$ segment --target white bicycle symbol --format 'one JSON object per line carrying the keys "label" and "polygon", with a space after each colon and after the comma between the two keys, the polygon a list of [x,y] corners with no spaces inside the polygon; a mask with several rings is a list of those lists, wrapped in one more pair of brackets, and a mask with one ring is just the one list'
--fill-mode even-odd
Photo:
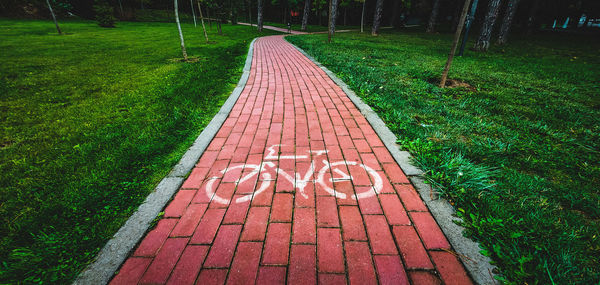
{"label": "white bicycle symbol", "polygon": [[[338,198],[343,199],[347,199],[347,194],[342,192],[336,191],[333,186],[333,182],[348,181],[352,181],[353,177],[342,170],[339,166],[358,167],[362,168],[367,172],[371,179],[372,187],[365,187],[366,190],[360,193],[351,194],[351,198],[356,200],[362,198],[366,198],[374,195],[380,193],[383,186],[382,179],[378,173],[369,166],[352,161],[338,161],[331,163],[326,160],[322,160],[324,166],[318,171],[316,180],[311,180],[315,169],[315,160],[311,161],[310,167],[303,177],[298,172],[293,176],[278,167],[270,160],[299,159],[308,159],[309,155],[301,155],[277,156],[275,148],[281,145],[273,145],[268,148],[268,153],[264,158],[262,164],[243,164],[227,168],[221,171],[223,175],[230,171],[241,171],[243,174],[245,169],[251,169],[251,171],[243,176],[235,182],[236,186],[248,181],[248,183],[254,183],[253,176],[262,174],[263,179],[258,182],[260,184],[254,192],[237,198],[234,202],[239,203],[248,201],[265,191],[273,180],[270,171],[273,171],[288,181],[297,188],[302,197],[309,198],[304,190],[309,182],[315,182],[321,185],[323,189],[329,194]],[[206,185],[206,194],[215,201],[224,204],[229,204],[230,199],[221,197],[215,193],[214,183],[220,177],[210,177]],[[326,150],[308,151],[316,156],[325,155],[328,151]],[[327,179],[325,177],[329,169],[331,169],[331,178]]]}

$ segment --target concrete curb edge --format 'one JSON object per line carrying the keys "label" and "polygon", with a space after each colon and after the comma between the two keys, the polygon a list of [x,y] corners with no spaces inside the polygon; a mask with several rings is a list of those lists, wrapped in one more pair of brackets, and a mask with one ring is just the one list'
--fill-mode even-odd
{"label": "concrete curb edge", "polygon": [[72,284],[107,284],[128,256],[131,251],[145,234],[153,221],[181,186],[183,182],[216,134],[226,119],[239,97],[247,82],[252,62],[255,38],[250,44],[242,75],[237,85],[219,111],[212,119],[168,175],[161,181],[134,213],[100,251],[93,262],[85,268]]}
{"label": "concrete curb edge", "polygon": [[458,256],[473,279],[478,284],[498,284],[499,282],[493,278],[495,266],[491,265],[491,259],[481,254],[479,244],[463,235],[463,228],[454,222],[461,220],[455,216],[455,209],[451,206],[447,200],[437,197],[436,193],[430,185],[425,183],[422,170],[411,163],[411,156],[409,152],[400,150],[400,147],[396,144],[397,138],[387,127],[378,115],[351,90],[346,84],[327,68],[317,61],[303,50],[295,45],[290,43],[295,48],[320,68],[341,88],[360,111],[371,125],[393,157],[411,181],[451,244]]}

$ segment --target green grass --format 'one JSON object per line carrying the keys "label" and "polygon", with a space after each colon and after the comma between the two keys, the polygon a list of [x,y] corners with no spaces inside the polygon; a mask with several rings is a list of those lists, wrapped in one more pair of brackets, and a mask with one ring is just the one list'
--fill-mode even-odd
{"label": "green grass", "polygon": [[402,32],[385,31],[378,37],[357,33],[338,34],[333,44],[325,45],[326,35],[295,36],[286,38],[305,50],[343,79],[366,102],[374,109],[399,138],[399,142],[414,155],[417,163],[427,171],[427,176],[456,207],[469,236],[481,243],[484,254],[491,256],[501,271],[499,278],[509,283],[546,284],[554,282],[558,284],[597,284],[600,280],[600,197],[599,193],[600,175],[600,40],[564,35],[549,35],[532,38],[512,37],[510,45],[503,47],[494,46],[488,53],[467,52],[465,57],[455,59],[450,76],[472,85],[475,89],[464,88],[440,89],[436,85],[450,48],[451,34],[429,35],[416,31],[406,30]]}
{"label": "green grass", "polygon": [[[0,283],[69,283],[87,264],[166,174],[218,110],[239,79],[250,41],[259,34],[249,27],[223,25],[223,36],[216,35],[216,27],[210,33],[211,44],[205,44],[201,30],[188,23],[182,26],[189,54],[198,58],[198,62],[186,63],[172,59],[182,58],[175,23],[118,23],[114,29],[99,28],[94,22],[61,22],[61,27],[67,35],[57,36],[51,21],[0,20],[0,172]],[[262,35],[274,33],[266,30]]]}

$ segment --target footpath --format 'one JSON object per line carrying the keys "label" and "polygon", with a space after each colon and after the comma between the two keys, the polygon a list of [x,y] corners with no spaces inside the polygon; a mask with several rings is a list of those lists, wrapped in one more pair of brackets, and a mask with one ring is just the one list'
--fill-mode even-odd
{"label": "footpath", "polygon": [[123,264],[111,284],[401,284],[471,284],[472,280],[422,199],[367,120],[339,86],[320,68],[280,36],[258,38],[254,45],[251,69],[246,85],[230,113],[153,229],[149,231]]}

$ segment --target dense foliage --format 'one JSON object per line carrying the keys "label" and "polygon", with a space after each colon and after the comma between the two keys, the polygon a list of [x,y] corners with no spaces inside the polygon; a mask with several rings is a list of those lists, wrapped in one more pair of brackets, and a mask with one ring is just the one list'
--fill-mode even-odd
{"label": "dense foliage", "polygon": [[466,57],[456,59],[449,77],[464,87],[439,89],[436,84],[450,45],[451,35],[434,35],[411,31],[399,33],[387,32],[376,38],[358,33],[339,33],[334,43],[325,45],[326,35],[293,36],[287,38],[305,50],[343,79],[359,96],[373,108],[399,138],[399,142],[414,155],[417,163],[427,171],[427,177],[457,208],[470,237],[480,242],[486,255],[491,256],[501,271],[500,279],[517,284],[597,284],[600,280],[600,195],[600,98],[598,94],[600,78],[600,41],[583,36],[549,35],[517,39],[509,47],[494,47],[486,54],[468,52]]}

